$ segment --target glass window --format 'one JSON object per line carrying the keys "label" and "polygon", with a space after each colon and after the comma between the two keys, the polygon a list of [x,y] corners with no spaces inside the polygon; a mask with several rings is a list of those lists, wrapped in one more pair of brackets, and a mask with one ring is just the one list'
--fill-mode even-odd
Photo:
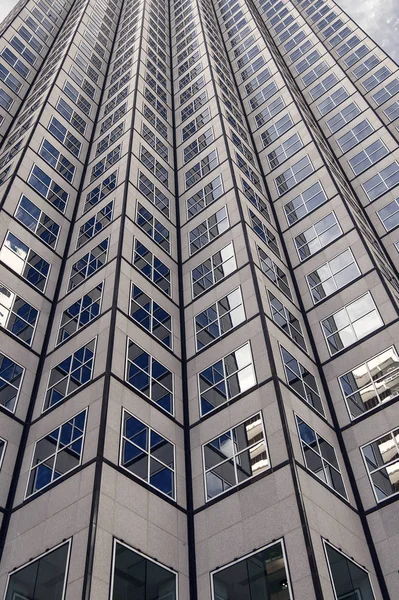
{"label": "glass window", "polygon": [[79,388],[89,382],[92,378],[94,363],[96,340],[95,338],[88,343],[75,351],[74,353],[62,360],[59,364],[52,368],[50,372],[44,407],[45,410],[58,403]]}
{"label": "glass window", "polygon": [[30,200],[26,196],[22,195],[14,215],[16,219],[24,225],[38,237],[52,248],[56,247],[60,226],[56,223],[37,206]]}
{"label": "glass window", "polygon": [[[368,47],[364,44],[355,51],[348,56],[344,61],[345,64],[348,68],[354,64],[363,57],[370,51]],[[350,50],[347,47],[351,41],[350,39],[347,44],[343,44],[337,51],[340,56],[342,56]],[[360,39],[355,36],[355,42],[360,44]]]}
{"label": "glass window", "polygon": [[399,492],[399,430],[395,429],[364,446],[361,449],[367,470],[377,501],[383,500]]}
{"label": "glass window", "polygon": [[185,173],[185,177],[186,189],[192,186],[207,175],[211,171],[219,165],[217,150],[213,150],[209,155],[204,158]]}
{"label": "glass window", "polygon": [[19,395],[21,385],[24,373],[24,368],[4,354],[5,353],[0,352],[0,405],[1,405],[12,412],[14,412]]}
{"label": "glass window", "polygon": [[212,573],[212,586],[213,600],[240,600],[246,598],[268,598],[282,600],[292,600],[286,565],[285,554],[282,541],[278,541],[257,552],[239,560],[235,560],[233,564],[222,568]]}
{"label": "glass window", "polygon": [[335,133],[345,125],[351,121],[361,112],[357,105],[353,102],[352,102],[344,108],[338,113],[327,121],[327,125],[332,133]]}
{"label": "glass window", "polygon": [[192,280],[193,296],[194,298],[201,294],[236,270],[237,266],[233,244],[232,242],[211,256],[192,270]]}
{"label": "glass window", "polygon": [[26,496],[28,497],[49,485],[80,465],[82,460],[83,448],[87,410],[84,410],[36,442],[33,454]]}
{"label": "glass window", "polygon": [[307,469],[316,475],[316,476],[346,499],[347,495],[334,447],[312,428],[296,415],[296,420],[305,463]]}
{"label": "glass window", "polygon": [[330,570],[330,574],[335,592],[337,598],[344,600],[375,600],[375,598],[367,571],[348,558],[325,541],[324,543],[328,562]]}
{"label": "glass window", "polygon": [[355,280],[361,273],[359,268],[349,248],[337,256],[322,265],[308,275],[306,277],[312,299],[315,304],[332,294],[339,289]]}
{"label": "glass window", "polygon": [[202,248],[211,242],[229,228],[229,222],[228,218],[227,207],[223,207],[218,211],[189,232],[190,254],[194,254]]}
{"label": "glass window", "polygon": [[[321,75],[328,71],[329,67],[326,61],[323,60],[301,78],[303,83],[306,87],[310,85],[316,81],[320,79]],[[318,91],[316,86],[310,93]],[[322,87],[323,91],[325,89]]]}
{"label": "glass window", "polygon": [[202,134],[196,139],[183,149],[183,153],[184,163],[188,162],[212,143],[214,140],[213,128],[211,127]]}
{"label": "glass window", "polygon": [[287,381],[288,385],[306,402],[315,408],[319,412],[324,416],[324,412],[316,380],[314,376],[293,356],[284,348],[281,345],[281,353]]}
{"label": "glass window", "polygon": [[341,228],[334,213],[333,212],[318,221],[309,228],[294,238],[294,240],[299,257],[302,262],[304,260],[334,240],[342,234]]}
{"label": "glass window", "polygon": [[305,156],[278,176],[275,180],[275,182],[279,195],[283,194],[287,191],[292,188],[304,179],[314,171],[314,168],[308,156]]}
{"label": "glass window", "polygon": [[124,409],[123,412],[120,457],[120,465],[139,478],[173,499],[175,498],[175,446],[156,431],[145,424]]}
{"label": "glass window", "polygon": [[69,194],[64,190],[48,175],[36,165],[34,165],[27,182],[30,185],[38,192],[38,194],[47,200],[56,208],[63,213],[65,212],[66,206],[68,200]]}
{"label": "glass window", "polygon": [[36,327],[39,311],[14,292],[7,288],[4,284],[0,283],[0,327],[4,327],[8,331],[30,346],[31,345]]}
{"label": "glass window", "polygon": [[153,204],[159,209],[161,213],[168,217],[169,217],[169,200],[155,185],[147,176],[140,172],[139,175],[139,189],[142,194]]}
{"label": "glass window", "polygon": [[164,263],[145,247],[142,243],[135,239],[133,258],[133,264],[143,275],[149,279],[158,287],[169,296],[171,296],[171,275],[170,270]]}
{"label": "glass window", "polygon": [[303,193],[296,197],[291,201],[284,205],[284,209],[287,221],[290,226],[304,217],[327,201],[327,197],[321,184],[318,180],[317,182],[305,190]]}
{"label": "glass window", "polygon": [[195,325],[196,345],[197,350],[201,349],[227,333],[245,320],[245,314],[243,301],[240,287],[231,292],[203,311],[194,318]]}
{"label": "glass window", "polygon": [[11,39],[10,43],[23,57],[29,64],[34,65],[34,62],[35,64],[37,58],[34,53],[31,52],[21,41],[17,36],[15,36]]}
{"label": "glass window", "polygon": [[279,119],[272,125],[261,134],[261,138],[264,145],[266,147],[281,136],[291,128],[294,124],[291,117],[289,112]]}
{"label": "glass window", "polygon": [[137,205],[137,212],[136,221],[139,227],[152,239],[166,252],[170,254],[170,237],[169,230],[157,219],[151,214],[151,212],[138,202]]}
{"label": "glass window", "polygon": [[85,222],[80,227],[77,239],[76,248],[78,249],[103,230],[112,221],[113,211],[113,200],[98,212]]}
{"label": "glass window", "polygon": [[57,345],[66,340],[77,331],[89,323],[100,314],[103,288],[103,282],[102,282],[66,309],[62,314],[57,340]]}
{"label": "glass window", "polygon": [[272,251],[280,258],[280,253],[276,237],[256,215],[249,208],[248,212],[249,212],[250,223],[252,228],[255,232]]}
{"label": "glass window", "polygon": [[25,79],[28,77],[30,70],[23,62],[24,61],[19,60],[17,56],[7,47],[5,47],[0,55],[15,69],[15,71],[19,74]]}
{"label": "glass window", "polygon": [[137,345],[135,342],[128,338],[127,343],[126,370],[125,380],[134,388],[147,397],[159,407],[172,414],[174,410],[173,403],[173,374],[168,369]]}
{"label": "glass window", "polygon": [[63,155],[59,152],[55,146],[48,141],[49,140],[44,139],[41,146],[39,150],[39,155],[59,173],[65,179],[70,183],[74,182],[73,181],[75,170],[75,166]]}
{"label": "glass window", "polygon": [[374,129],[367,119],[365,119],[355,126],[355,127],[339,138],[337,140],[338,144],[342,151],[344,153],[351,149],[367,137],[373,133]]}
{"label": "glass window", "polygon": [[234,427],[224,432],[219,436],[203,446],[205,490],[207,500],[211,499],[249,479],[258,475],[268,469],[270,466],[261,412]]}
{"label": "glass window", "polygon": [[399,183],[399,164],[395,161],[368,180],[362,186],[371,202]]}
{"label": "glass window", "polygon": [[392,105],[388,106],[384,111],[384,112],[387,117],[391,122],[399,118],[399,101],[395,101]]}
{"label": "glass window", "polygon": [[200,414],[203,416],[213,410],[256,385],[256,379],[250,344],[248,341],[247,343],[208,367],[198,375],[199,382],[200,404]]}
{"label": "glass window", "polygon": [[399,356],[396,351],[395,347],[391,347],[348,372],[339,377],[340,386],[347,405],[350,416],[353,419],[389,400],[396,397],[399,393]]}
{"label": "glass window", "polygon": [[94,164],[91,170],[90,183],[99,177],[119,160],[121,155],[121,151],[122,145],[120,144],[115,147],[101,159],[101,160]]}
{"label": "glass window", "polygon": [[318,103],[317,107],[322,117],[330,112],[337,106],[343,102],[349,97],[349,93],[347,91],[344,87],[340,87],[328,97],[319,104]]}
{"label": "glass window", "polygon": [[57,104],[56,109],[78,132],[84,135],[86,130],[87,124],[85,120],[69,106],[67,102],[61,97],[60,97]]}
{"label": "glass window", "polygon": [[250,105],[252,111],[258,108],[265,102],[274,96],[277,92],[279,88],[276,83],[272,81],[265,87],[260,91],[255,94],[250,100]]}
{"label": "glass window", "polygon": [[124,600],[127,598],[144,597],[151,598],[151,600],[177,600],[177,575],[172,571],[149,559],[119,542],[115,541],[113,574],[112,581],[112,600]]}
{"label": "glass window", "polygon": [[348,304],[338,311],[329,317],[321,321],[321,325],[327,344],[330,354],[333,355],[382,326],[383,322],[377,309],[369,292],[356,300]]}
{"label": "glass window", "polygon": [[379,106],[385,102],[390,98],[399,92],[399,79],[396,78],[390,82],[384,87],[374,94],[372,97],[376,104]]}
{"label": "glass window", "polygon": [[77,262],[72,265],[70,277],[68,285],[68,292],[90,277],[106,263],[109,243],[109,238],[107,238],[80,258]]}
{"label": "glass window", "polygon": [[8,232],[2,246],[0,253],[0,259],[14,271],[20,275],[32,285],[42,292],[44,292],[50,270],[50,264],[42,258],[14,235],[10,232]]}
{"label": "glass window", "polygon": [[271,169],[275,168],[281,164],[290,157],[297,153],[303,146],[303,143],[298,133],[295,133],[283,143],[274,150],[267,155],[268,161]]}
{"label": "glass window", "polygon": [[69,132],[67,128],[57,119],[53,116],[48,126],[48,130],[75,156],[78,157],[80,153],[81,145],[82,145],[78,138]]}
{"label": "glass window", "polygon": [[379,139],[378,139],[359,153],[349,160],[349,164],[355,174],[355,175],[359,175],[367,169],[373,164],[388,154],[388,150],[384,143]]}
{"label": "glass window", "polygon": [[213,180],[191,197],[187,199],[187,209],[188,219],[193,217],[202,210],[217,200],[223,193],[223,183],[221,175],[219,175]]}
{"label": "glass window", "polygon": [[359,79],[368,72],[372,70],[374,67],[380,63],[380,59],[374,54],[373,54],[354,69],[352,73],[355,79]]}
{"label": "glass window", "polygon": [[167,169],[143,146],[141,146],[140,151],[140,159],[143,164],[148,168],[150,172],[154,174],[156,178],[168,188],[168,183],[169,175]]}
{"label": "glass window", "polygon": [[29,598],[29,600],[39,600],[47,595],[53,600],[63,600],[66,584],[67,572],[69,556],[70,543],[66,542],[57,548],[48,552],[36,559],[31,561],[25,566],[16,570],[11,573],[9,578],[5,600],[23,600]]}
{"label": "glass window", "polygon": [[266,107],[261,111],[255,115],[255,120],[258,128],[266,123],[270,120],[276,115],[280,113],[285,107],[285,103],[282,97],[278,97],[277,99],[273,101]]}
{"label": "glass window", "polygon": [[399,225],[399,197],[378,211],[377,213],[387,232],[393,229]]}
{"label": "glass window", "polygon": [[297,344],[306,352],[307,350],[305,341],[299,319],[292,314],[281,301],[276,298],[269,290],[268,293],[269,299],[273,321]]}
{"label": "glass window", "polygon": [[142,128],[142,136],[149,144],[167,163],[168,161],[168,148],[155,134],[143,121]]}
{"label": "glass window", "polygon": [[0,64],[0,80],[4,82],[11,90],[17,94],[21,88],[23,84],[3,65],[5,64]]}
{"label": "glass window", "polygon": [[13,105],[14,101],[11,96],[5,92],[6,91],[1,88],[0,89],[0,106],[7,110],[10,110],[11,106]]}
{"label": "glass window", "polygon": [[367,92],[373,89],[380,83],[390,76],[391,72],[385,65],[379,69],[372,75],[365,80],[362,84],[363,87]]}
{"label": "glass window", "polygon": [[84,213],[97,204],[110,194],[117,186],[117,171],[115,171],[108,176],[99,184],[90,191],[86,196],[83,212]]}
{"label": "glass window", "polygon": [[260,263],[262,270],[269,279],[290,299],[292,299],[292,296],[287,275],[284,272],[258,245],[258,252]]}
{"label": "glass window", "polygon": [[313,100],[317,99],[330,89],[338,82],[338,78],[335,73],[331,73],[313,88],[310,90],[310,94]]}
{"label": "glass window", "polygon": [[172,316],[167,312],[158,304],[138,287],[132,283],[131,288],[130,309],[129,313],[132,318],[146,329],[160,341],[168,347],[172,348]]}

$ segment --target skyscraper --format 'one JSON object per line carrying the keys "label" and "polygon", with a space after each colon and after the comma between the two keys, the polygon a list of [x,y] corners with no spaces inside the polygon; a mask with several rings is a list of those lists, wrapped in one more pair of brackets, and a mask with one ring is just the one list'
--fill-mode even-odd
{"label": "skyscraper", "polygon": [[0,514],[0,598],[12,600],[393,600],[399,599],[399,396],[399,150],[399,67],[331,0],[20,0],[0,30]]}

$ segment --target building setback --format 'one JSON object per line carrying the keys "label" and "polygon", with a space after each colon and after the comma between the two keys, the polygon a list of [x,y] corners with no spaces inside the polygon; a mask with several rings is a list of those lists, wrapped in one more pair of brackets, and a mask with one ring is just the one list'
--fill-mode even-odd
{"label": "building setback", "polygon": [[0,598],[7,600],[395,600],[399,599],[399,417],[398,404],[399,376],[399,81],[398,66],[331,0],[21,0],[0,27]]}

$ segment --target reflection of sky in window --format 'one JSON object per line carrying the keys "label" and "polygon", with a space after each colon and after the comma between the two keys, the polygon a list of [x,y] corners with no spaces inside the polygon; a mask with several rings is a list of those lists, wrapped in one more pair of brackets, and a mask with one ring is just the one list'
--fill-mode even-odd
{"label": "reflection of sky in window", "polygon": [[395,60],[399,63],[399,46],[398,42],[399,26],[399,0],[364,0],[361,2],[354,2],[354,0],[336,0],[337,4],[348,13],[348,15],[362,27],[369,36],[378,44]]}

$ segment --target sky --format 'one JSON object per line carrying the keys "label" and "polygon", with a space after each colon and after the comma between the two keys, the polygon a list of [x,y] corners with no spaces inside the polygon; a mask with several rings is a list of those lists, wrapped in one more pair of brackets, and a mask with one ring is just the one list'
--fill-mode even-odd
{"label": "sky", "polygon": [[[348,13],[386,52],[399,63],[399,0],[336,0],[340,7]],[[16,3],[16,0],[0,0],[0,23]]]}

